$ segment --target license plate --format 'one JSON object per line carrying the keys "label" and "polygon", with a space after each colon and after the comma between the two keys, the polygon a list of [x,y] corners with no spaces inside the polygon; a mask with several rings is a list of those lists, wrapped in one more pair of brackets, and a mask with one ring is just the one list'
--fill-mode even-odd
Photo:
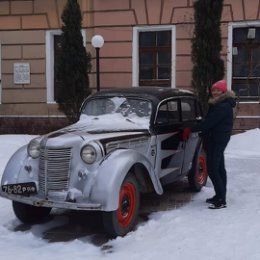
{"label": "license plate", "polygon": [[6,185],[2,185],[2,191],[9,194],[14,194],[18,195],[29,196],[31,194],[35,194],[37,191],[36,184],[34,182],[30,182],[28,183],[10,184]]}

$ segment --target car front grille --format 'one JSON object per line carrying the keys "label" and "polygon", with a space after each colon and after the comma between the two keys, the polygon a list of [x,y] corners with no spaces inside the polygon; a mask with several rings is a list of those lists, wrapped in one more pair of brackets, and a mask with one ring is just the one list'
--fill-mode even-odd
{"label": "car front grille", "polygon": [[71,161],[71,148],[50,148],[46,147],[46,148],[40,150],[39,171],[39,192],[43,195],[47,196],[49,192],[60,192],[68,190],[69,176]]}

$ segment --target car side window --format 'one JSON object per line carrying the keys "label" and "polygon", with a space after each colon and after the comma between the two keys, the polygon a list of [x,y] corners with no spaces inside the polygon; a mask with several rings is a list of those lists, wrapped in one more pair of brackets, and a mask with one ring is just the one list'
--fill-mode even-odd
{"label": "car side window", "polygon": [[170,100],[161,104],[158,110],[157,119],[156,118],[156,123],[159,124],[175,123],[180,121],[180,116],[178,108],[178,101],[176,100]]}
{"label": "car side window", "polygon": [[181,101],[182,121],[189,121],[196,120],[196,109],[194,99],[184,99]]}

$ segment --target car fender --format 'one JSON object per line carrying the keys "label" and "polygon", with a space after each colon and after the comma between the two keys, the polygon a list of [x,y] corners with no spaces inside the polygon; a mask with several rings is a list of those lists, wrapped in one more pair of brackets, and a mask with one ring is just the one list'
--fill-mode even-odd
{"label": "car fender", "polygon": [[32,174],[38,171],[36,170],[38,166],[37,161],[39,160],[30,158],[27,154],[27,145],[23,145],[25,146],[20,147],[11,157],[7,163],[7,164],[3,173],[1,183],[2,185],[7,184],[13,184],[25,182],[33,182],[38,183],[38,174]]}
{"label": "car fender", "polygon": [[149,161],[144,155],[133,150],[125,149],[121,149],[115,151],[108,155],[105,159],[100,165],[91,193],[91,199],[95,202],[99,202],[103,205],[102,208],[105,211],[112,211],[118,209],[119,196],[120,188],[126,176],[133,165],[137,163],[141,163],[148,170],[150,178],[153,184],[155,190],[158,194],[162,194],[163,192],[161,184],[155,173],[151,163]]}

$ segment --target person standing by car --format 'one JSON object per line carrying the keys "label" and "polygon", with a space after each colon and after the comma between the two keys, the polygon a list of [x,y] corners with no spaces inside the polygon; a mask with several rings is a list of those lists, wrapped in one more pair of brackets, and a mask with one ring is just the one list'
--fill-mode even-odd
{"label": "person standing by car", "polygon": [[201,132],[205,146],[207,158],[207,171],[214,187],[215,193],[213,197],[206,199],[210,209],[218,209],[226,207],[226,195],[227,175],[224,160],[224,151],[230,139],[233,126],[233,111],[236,105],[235,94],[233,91],[227,91],[227,85],[225,80],[220,80],[213,84],[211,88],[211,92],[212,96],[209,100],[209,110],[204,120],[191,128],[185,128],[183,133],[185,139],[188,139],[190,132]]}

